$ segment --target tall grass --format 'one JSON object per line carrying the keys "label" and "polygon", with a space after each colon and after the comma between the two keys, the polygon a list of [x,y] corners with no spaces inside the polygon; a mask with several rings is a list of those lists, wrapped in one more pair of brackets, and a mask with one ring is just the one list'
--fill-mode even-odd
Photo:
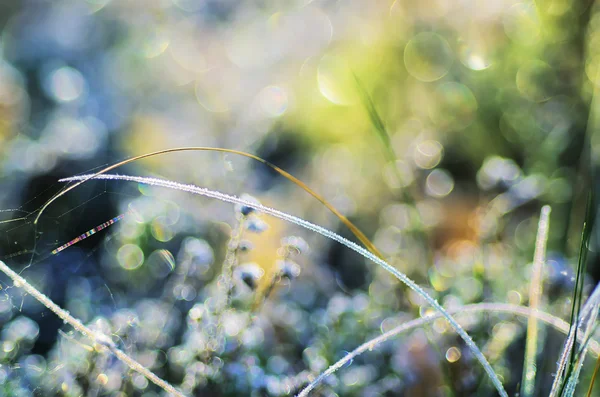
{"label": "tall grass", "polygon": [[[592,310],[597,311],[597,308],[600,303],[600,283],[589,297],[586,304],[582,308],[583,300],[583,280],[585,273],[585,268],[593,221],[592,194],[590,191],[587,202],[585,218],[580,245],[575,286],[573,293],[572,305],[570,323],[571,328],[560,357],[557,370],[550,394],[551,397],[567,395],[567,386],[574,391],[574,388],[579,376],[580,364],[576,362],[578,352],[576,348],[575,343],[580,328],[584,327],[587,323],[586,321]],[[592,313],[592,318],[591,325],[595,325],[596,313]],[[580,354],[579,358],[585,358],[585,349],[582,357]]]}
{"label": "tall grass", "polygon": [[[589,349],[598,356],[600,347],[591,337],[596,324],[597,311],[600,306],[600,284],[593,292],[587,302],[583,305],[583,278],[585,259],[590,233],[590,202],[587,213],[588,223],[584,226],[570,327],[566,322],[540,310],[542,294],[543,268],[549,228],[550,207],[545,206],[542,210],[538,227],[530,292],[529,307],[496,303],[484,303],[465,306],[452,310],[446,310],[418,284],[384,260],[375,247],[361,231],[322,197],[290,174],[254,155],[227,149],[196,147],[170,149],[135,157],[106,168],[94,174],[76,176],[64,179],[60,182],[73,182],[42,206],[34,222],[39,220],[43,213],[55,200],[89,180],[95,179],[133,182],[196,194],[247,207],[312,231],[341,244],[384,269],[424,299],[437,313],[405,323],[361,345],[324,371],[305,387],[297,396],[306,396],[326,378],[361,354],[376,347],[397,335],[415,328],[423,326],[439,318],[444,318],[462,339],[482,366],[499,394],[503,396],[508,396],[499,378],[480,349],[460,324],[454,316],[464,313],[490,312],[511,314],[526,317],[528,322],[522,392],[524,396],[532,396],[535,385],[536,371],[535,361],[538,342],[538,321],[542,321],[568,335],[561,355],[555,380],[552,387],[551,396],[573,396],[586,354]],[[186,150],[208,150],[239,154],[264,163],[302,188],[320,201],[336,215],[368,249],[364,248],[332,231],[295,216],[252,201],[193,185],[155,178],[107,174],[107,172],[130,162],[155,155]],[[138,372],[168,393],[178,396],[184,395],[171,385],[155,375],[117,347],[107,336],[92,330],[63,310],[24,279],[9,268],[4,262],[0,262],[0,270],[12,279],[16,287],[20,287],[94,343],[111,353],[133,370]],[[228,304],[231,287],[231,268],[226,267],[229,280],[226,286],[226,300],[222,302],[221,313]],[[233,265],[233,255],[226,257],[226,263]],[[580,341],[580,348],[576,349],[576,341]],[[363,98],[369,98],[364,91]],[[231,237],[240,238],[239,234]]]}
{"label": "tall grass", "polygon": [[[549,230],[550,213],[551,211],[549,206],[544,206],[541,211],[538,228],[529,294],[529,305],[533,312],[538,310],[542,294],[543,268],[545,261],[546,249]],[[536,373],[536,358],[538,347],[538,332],[537,317],[531,315],[528,320],[525,356],[525,361],[523,371],[523,379],[521,393],[524,397],[531,396],[534,392]]]}
{"label": "tall grass", "polygon": [[[306,396],[328,376],[342,368],[361,354],[374,349],[385,342],[401,334],[422,326],[429,324],[441,317],[441,314],[437,313],[409,321],[398,326],[386,332],[381,335],[366,342],[349,353],[330,367],[307,386],[297,397]],[[566,335],[569,331],[569,324],[563,320],[555,317],[548,313],[529,307],[508,304],[492,303],[480,303],[460,307],[455,309],[449,310],[450,314],[456,315],[460,318],[463,314],[482,313],[503,313],[525,317],[529,319],[534,318],[543,322],[553,327]],[[590,341],[590,347],[595,354],[600,358],[600,344],[595,341]],[[580,341],[584,343],[584,338],[580,336]]]}

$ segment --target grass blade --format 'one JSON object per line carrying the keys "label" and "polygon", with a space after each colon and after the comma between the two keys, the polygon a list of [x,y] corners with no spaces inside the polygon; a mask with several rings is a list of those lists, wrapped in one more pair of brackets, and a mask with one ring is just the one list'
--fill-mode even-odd
{"label": "grass blade", "polygon": [[86,178],[81,178],[74,184],[69,186],[62,190],[45,203],[39,211],[34,221],[34,225],[38,223],[39,219],[47,207],[52,204],[55,200],[84,183],[98,176],[106,173],[127,164],[143,159],[169,153],[191,151],[208,151],[235,154],[249,158],[260,162],[269,167],[307,192],[319,201],[335,215],[339,218],[367,249],[383,260],[383,255],[374,245],[358,228],[323,197],[310,188],[300,180],[284,170],[269,162],[255,155],[248,153],[232,149],[208,147],[180,147],[178,148],[171,148],[136,156],[104,168],[94,174],[87,175]]}
{"label": "grass blade", "polygon": [[[538,225],[533,265],[529,295],[529,306],[533,312],[537,311],[542,294],[542,273],[545,260],[546,249],[549,229],[549,219],[551,210],[549,206],[543,206]],[[521,390],[521,396],[528,397],[533,395],[535,385],[536,369],[536,359],[538,343],[538,330],[537,317],[531,315],[528,320],[526,341],[525,360],[523,370],[523,378]]]}
{"label": "grass blade", "polygon": [[390,138],[384,123],[377,110],[372,99],[360,80],[357,75],[353,73],[358,93],[365,108],[366,109],[374,129],[377,133],[385,148],[386,154],[388,161],[394,161],[397,159],[393,149]]}
{"label": "grass blade", "polygon": [[[364,343],[349,353],[322,373],[301,392],[297,397],[304,397],[327,377],[346,365],[361,354],[369,350],[372,350],[379,345],[392,338],[416,328],[433,322],[442,316],[438,312],[424,317],[412,320],[402,324],[388,331],[383,334]],[[569,332],[569,324],[563,320],[548,313],[522,306],[509,304],[489,303],[481,303],[469,305],[454,309],[449,311],[450,314],[475,313],[479,312],[488,313],[505,313],[529,318],[533,317],[545,323],[566,334]],[[593,352],[600,357],[600,344],[594,341],[590,343]]]}
{"label": "grass blade", "polygon": [[596,327],[596,323],[599,304],[596,302],[593,306],[591,311],[590,318],[587,322],[587,327],[583,339],[582,346],[578,353],[577,358],[574,364],[574,369],[567,381],[564,393],[564,397],[573,397],[576,389],[580,374],[586,355],[588,348],[588,344],[592,334]]}
{"label": "grass blade", "polygon": [[[592,207],[593,199],[593,194],[591,190],[588,195],[585,219],[583,227],[579,253],[577,270],[570,321],[573,336],[567,340],[559,361],[559,365],[555,380],[552,387],[551,396],[562,395],[566,384],[561,380],[569,379],[570,375],[574,368],[575,356],[576,350],[574,346],[577,336],[580,323],[587,314],[581,309],[583,298],[583,285],[586,260],[587,260],[588,246],[591,235],[594,211]],[[588,300],[586,306],[592,303],[594,294]],[[564,377],[561,375],[565,373]]]}
{"label": "grass blade", "polygon": [[562,381],[563,378],[569,379],[569,373],[563,377],[562,375],[568,365],[569,358],[574,348],[575,338],[580,339],[582,338],[576,336],[575,328],[583,326],[585,318],[596,308],[600,305],[600,282],[595,288],[585,305],[582,307],[581,312],[576,323],[574,325],[571,321],[569,333],[559,360],[558,363],[558,367],[552,387],[550,397],[555,397],[562,394],[566,385]]}
{"label": "grass blade", "polygon": [[7,266],[4,262],[0,261],[0,271],[12,279],[15,286],[21,288],[64,321],[70,325],[76,330],[88,338],[94,343],[104,346],[121,361],[130,368],[146,377],[150,381],[168,393],[178,397],[184,397],[184,395],[178,391],[171,385],[154,374],[117,347],[110,338],[91,329],[86,326],[57,305],[53,301],[30,284],[22,277]]}

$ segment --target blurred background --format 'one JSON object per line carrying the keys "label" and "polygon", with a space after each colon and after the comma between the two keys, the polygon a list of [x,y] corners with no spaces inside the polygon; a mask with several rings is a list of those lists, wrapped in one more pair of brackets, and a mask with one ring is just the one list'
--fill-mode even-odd
{"label": "blurred background", "polygon": [[[61,197],[33,224],[37,210],[65,186],[58,179],[92,171],[136,155],[182,145],[220,147],[250,152],[290,172],[322,196],[363,231],[394,267],[409,275],[447,308],[484,301],[527,304],[533,249],[541,205],[552,205],[543,310],[568,319],[586,200],[600,148],[595,93],[600,83],[600,15],[592,0],[489,1],[231,0],[2,0],[0,10],[0,258],[81,321],[108,334],[128,353],[190,396],[293,396],[314,377],[362,342],[429,310],[420,297],[403,287],[387,273],[342,246],[288,224],[211,199],[124,181],[90,181]],[[3,278],[0,306],[0,395],[160,396],[162,391],[72,331],[55,316]],[[445,322],[436,322],[360,356],[313,392],[324,396],[492,396],[496,393],[472,355]],[[263,164],[231,153],[186,152],[160,155],[119,168],[119,173],[168,179],[236,195],[249,194],[262,203],[326,227],[357,241],[343,223],[310,195]],[[461,316],[512,396],[519,390],[522,373],[526,322],[510,315]],[[563,336],[545,328],[534,395],[548,395]],[[54,255],[53,250],[83,233],[124,213],[120,222]],[[592,243],[586,284],[594,286],[600,275]],[[584,367],[584,389],[592,368]]]}

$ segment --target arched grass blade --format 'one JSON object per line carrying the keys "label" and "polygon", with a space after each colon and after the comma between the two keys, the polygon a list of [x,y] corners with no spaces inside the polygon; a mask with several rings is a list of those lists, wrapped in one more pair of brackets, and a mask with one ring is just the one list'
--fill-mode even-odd
{"label": "arched grass blade", "polygon": [[35,219],[34,224],[37,224],[40,217],[47,207],[52,204],[55,200],[84,183],[95,177],[106,173],[127,164],[143,159],[169,153],[192,151],[207,151],[227,153],[243,156],[258,161],[272,169],[304,190],[315,198],[339,218],[369,251],[383,259],[383,255],[374,245],[358,228],[323,197],[310,188],[300,180],[284,170],[269,162],[255,155],[237,150],[223,148],[205,147],[180,147],[178,148],[166,149],[133,157],[102,169],[94,174],[87,175],[86,178],[79,179],[75,184],[67,187],[58,193],[45,203],[41,208]]}
{"label": "arched grass blade", "polygon": [[[431,323],[442,316],[439,312],[428,316],[412,320],[402,324],[364,343],[338,361],[321,374],[304,389],[298,395],[298,397],[304,397],[327,377],[346,365],[355,358],[368,350],[372,350],[379,345],[392,338],[416,328]],[[533,317],[545,323],[566,334],[569,332],[569,324],[563,320],[550,314],[523,306],[509,304],[481,303],[461,307],[447,311],[451,314],[474,313],[480,312],[487,313],[505,313],[529,318]],[[600,358],[600,344],[595,341],[591,341],[591,350]]]}

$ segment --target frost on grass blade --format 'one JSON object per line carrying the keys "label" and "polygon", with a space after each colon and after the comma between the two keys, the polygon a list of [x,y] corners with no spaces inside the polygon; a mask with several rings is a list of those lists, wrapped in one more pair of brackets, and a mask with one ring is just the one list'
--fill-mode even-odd
{"label": "frost on grass blade", "polygon": [[[538,230],[536,240],[533,266],[530,286],[529,301],[529,306],[534,311],[538,309],[542,295],[542,272],[545,259],[549,228],[549,221],[551,209],[547,205],[542,208],[538,226]],[[536,364],[535,359],[537,354],[538,340],[538,331],[537,318],[531,315],[528,320],[527,331],[525,358],[521,391],[522,397],[527,397],[533,395],[536,375]]]}
{"label": "frost on grass blade", "polygon": [[86,326],[63,309],[57,305],[48,297],[42,293],[30,284],[22,277],[7,266],[4,262],[0,261],[0,271],[12,279],[15,286],[24,290],[64,321],[93,342],[105,347],[121,361],[131,369],[141,374],[166,392],[178,397],[185,397],[170,384],[157,376],[145,367],[118,348],[108,336],[99,333]]}
{"label": "frost on grass blade", "polygon": [[[388,331],[383,334],[364,343],[349,353],[322,373],[299,393],[297,397],[302,397],[306,395],[323,381],[327,377],[351,362],[355,358],[368,350],[372,350],[379,345],[392,338],[416,328],[431,323],[442,316],[439,312],[431,315],[406,322]],[[569,332],[569,326],[567,322],[550,314],[523,306],[509,304],[483,303],[470,305],[456,308],[450,311],[451,314],[478,313],[503,313],[526,317],[533,317],[545,323],[566,334]],[[590,340],[590,348],[596,355],[600,355],[600,345],[595,341]],[[579,339],[583,341],[583,336]]]}

